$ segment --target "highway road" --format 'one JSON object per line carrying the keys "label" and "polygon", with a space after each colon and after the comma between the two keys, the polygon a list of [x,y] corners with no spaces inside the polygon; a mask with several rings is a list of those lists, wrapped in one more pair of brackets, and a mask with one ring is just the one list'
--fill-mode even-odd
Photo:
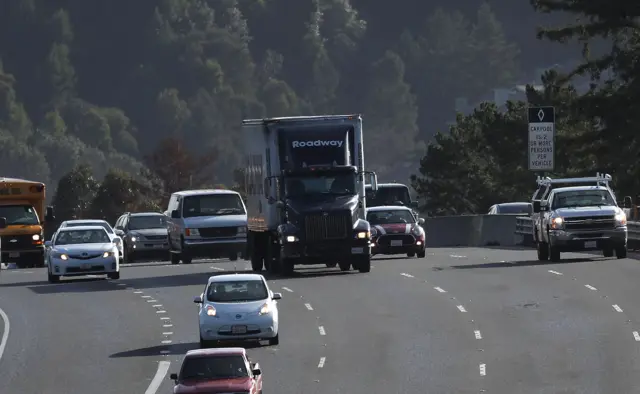
{"label": "highway road", "polygon": [[[426,258],[376,257],[370,274],[345,273],[320,267],[299,270],[294,278],[268,278],[273,291],[282,292],[280,345],[249,348],[249,355],[263,367],[265,393],[299,394],[430,393],[442,394],[491,393],[511,394],[632,393],[640,386],[640,298],[640,261],[632,259],[606,259],[591,255],[565,254],[561,263],[540,264],[533,251],[512,249],[446,248],[429,250]],[[129,393],[134,394],[171,393],[172,385],[167,376],[178,369],[184,352],[198,347],[196,306],[191,300],[202,291],[208,275],[234,272],[233,262],[217,261],[174,266],[166,263],[140,263],[123,268],[121,281],[108,281],[103,279],[67,280],[55,285],[46,284],[45,270],[5,270],[0,273],[0,378],[3,394]],[[234,266],[240,272],[249,268],[245,261]]]}

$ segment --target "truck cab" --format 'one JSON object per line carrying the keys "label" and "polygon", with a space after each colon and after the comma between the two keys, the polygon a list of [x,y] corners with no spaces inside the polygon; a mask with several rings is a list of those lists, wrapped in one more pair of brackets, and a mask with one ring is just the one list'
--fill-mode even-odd
{"label": "truck cab", "polygon": [[367,184],[365,187],[366,193],[366,204],[368,208],[380,206],[398,206],[400,205],[412,208],[414,215],[418,217],[416,210],[418,207],[418,201],[412,200],[409,187],[403,184],[397,183],[379,183],[376,191],[372,190],[371,184]]}

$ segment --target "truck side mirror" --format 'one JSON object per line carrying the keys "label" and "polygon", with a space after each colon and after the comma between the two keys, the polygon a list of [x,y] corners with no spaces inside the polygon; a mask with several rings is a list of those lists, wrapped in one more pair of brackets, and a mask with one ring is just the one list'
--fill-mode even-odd
{"label": "truck side mirror", "polygon": [[375,172],[370,172],[369,174],[369,178],[370,178],[369,182],[371,186],[371,190],[374,192],[378,190],[378,185],[377,176]]}
{"label": "truck side mirror", "polygon": [[545,212],[548,211],[548,201],[546,200],[542,200],[540,203],[540,210],[541,212]]}
{"label": "truck side mirror", "polygon": [[0,217],[0,229],[3,229],[7,227],[7,222],[5,217]]}
{"label": "truck side mirror", "polygon": [[45,216],[45,221],[47,222],[51,222],[55,221],[54,209],[53,206],[48,206],[46,207]]}
{"label": "truck side mirror", "polygon": [[535,213],[539,213],[541,210],[541,202],[539,201],[533,201],[532,205],[533,207],[533,212]]}

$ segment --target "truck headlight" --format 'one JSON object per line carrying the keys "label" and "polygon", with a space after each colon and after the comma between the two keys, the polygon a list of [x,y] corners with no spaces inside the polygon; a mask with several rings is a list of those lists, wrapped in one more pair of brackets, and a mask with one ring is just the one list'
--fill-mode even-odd
{"label": "truck headlight", "polygon": [[37,241],[39,241],[41,238],[42,237],[38,234],[34,234],[32,237],[32,240]]}
{"label": "truck headlight", "polygon": [[552,219],[550,226],[553,229],[558,229],[562,227],[564,222],[564,221],[562,217],[556,217]]}
{"label": "truck headlight", "polygon": [[356,235],[357,238],[360,239],[366,239],[370,237],[370,232],[358,232]]}
{"label": "truck headlight", "polygon": [[619,213],[615,215],[615,219],[617,227],[618,226],[626,226],[627,224],[627,218],[625,213],[623,212],[619,212]]}
{"label": "truck headlight", "polygon": [[289,235],[291,236],[286,236],[286,242],[290,243],[297,242],[298,240],[296,236],[295,236]]}

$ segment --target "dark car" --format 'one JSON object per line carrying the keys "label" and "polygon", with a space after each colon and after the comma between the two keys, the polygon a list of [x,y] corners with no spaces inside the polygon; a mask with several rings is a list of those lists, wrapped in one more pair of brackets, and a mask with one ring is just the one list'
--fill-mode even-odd
{"label": "dark car", "polygon": [[146,212],[142,213],[126,213],[117,220],[114,228],[116,235],[120,236],[123,240],[124,263],[133,263],[137,260],[151,259],[168,260],[170,256],[169,251],[167,223],[166,216],[160,213],[152,212]]}
{"label": "dark car", "polygon": [[425,257],[426,253],[425,247],[426,234],[422,226],[425,221],[423,218],[417,219],[410,208],[402,206],[380,206],[367,209],[367,221],[371,224],[372,254],[383,254],[387,255],[396,254],[407,254],[408,258],[416,256],[420,258]]}
{"label": "dark car", "polygon": [[237,393],[262,394],[262,375],[259,365],[250,361],[244,348],[218,348],[214,349],[201,349],[187,351],[179,374],[174,373],[169,376],[175,383],[173,394],[198,393],[202,394],[227,393]]}

